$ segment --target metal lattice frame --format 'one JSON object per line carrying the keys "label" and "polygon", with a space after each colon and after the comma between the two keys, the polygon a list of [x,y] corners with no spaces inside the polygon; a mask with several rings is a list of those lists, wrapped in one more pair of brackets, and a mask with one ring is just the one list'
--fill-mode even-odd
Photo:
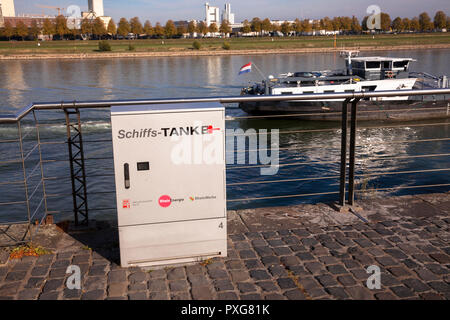
{"label": "metal lattice frame", "polygon": [[[87,190],[85,166],[84,151],[83,147],[82,132],[80,113],[78,108],[72,109],[64,109],[66,121],[69,157],[72,188],[73,205],[75,224],[88,225],[88,207]],[[72,115],[75,115],[75,119],[70,120]],[[73,120],[77,121],[74,123],[70,122]]]}

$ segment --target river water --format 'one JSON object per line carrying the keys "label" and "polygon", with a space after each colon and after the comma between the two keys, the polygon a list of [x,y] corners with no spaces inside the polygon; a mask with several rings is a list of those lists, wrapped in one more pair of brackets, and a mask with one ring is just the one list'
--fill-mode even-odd
{"label": "river water", "polygon": [[[89,100],[223,96],[238,96],[242,87],[259,80],[263,77],[255,67],[251,73],[238,76],[239,67],[251,61],[266,75],[298,71],[337,69],[343,68],[345,62],[337,54],[276,54],[252,56],[169,57],[154,58],[75,60],[0,61],[0,113],[14,113],[31,102]],[[227,175],[227,183],[325,177],[339,175],[340,133],[338,123],[323,123],[301,122],[295,119],[283,120],[241,119],[227,122],[227,128],[279,129],[285,131],[312,129],[334,129],[322,132],[296,133],[280,135],[280,147],[289,149],[280,152],[280,163],[317,162],[309,165],[281,167],[275,176],[261,176],[259,169],[234,169],[230,165]],[[430,154],[444,154],[450,152],[450,142],[445,140],[414,143],[409,141],[418,140],[449,138],[449,125],[418,127],[416,122],[409,127],[369,129],[361,128],[358,132],[357,173],[444,169],[448,167],[448,156],[407,158],[403,157]],[[89,207],[105,209],[92,212],[91,217],[114,219],[116,213],[108,208],[114,207],[114,183],[112,175],[112,160],[106,159],[112,155],[111,143],[104,141],[110,138],[109,111],[83,111],[85,141],[103,141],[85,143],[85,156],[102,160],[87,160],[89,200]],[[228,200],[330,192],[338,191],[339,179],[332,179],[228,186],[227,191]],[[54,196],[48,200],[49,211],[71,211],[70,180],[60,178],[69,176],[68,165],[64,160],[67,156],[66,146],[61,144],[47,144],[42,146],[44,159],[51,160],[44,165],[45,177],[56,178],[46,181],[47,193]],[[440,172],[393,175],[378,175],[358,177],[359,189],[402,187],[418,185],[433,185],[450,183],[449,171]],[[415,71],[424,71],[435,75],[450,74],[450,50],[410,50],[386,52],[365,52],[364,56],[373,55],[408,57],[416,59],[411,68]],[[337,194],[324,194],[319,196],[278,198],[270,200],[231,201],[227,204],[230,209],[285,205],[308,202],[337,200]],[[12,202],[21,200],[24,189],[19,186],[2,185],[1,182],[12,181],[21,176],[20,167],[0,164],[0,202]],[[62,121],[40,129],[43,141],[64,141],[66,131]],[[23,207],[11,205],[0,207],[0,222],[23,217]],[[449,187],[436,187],[391,191],[373,191],[380,195],[424,192],[447,191]],[[0,161],[15,159],[19,151],[10,144],[0,144]],[[55,122],[63,117],[62,112],[42,112],[38,115],[40,122]],[[14,127],[0,125],[0,140],[14,138],[16,131]],[[232,118],[246,115],[242,111],[228,104],[227,115]],[[375,161],[368,159],[375,156],[397,157],[389,160]],[[59,218],[70,217],[69,213],[61,213]],[[30,163],[31,170],[35,167]]]}

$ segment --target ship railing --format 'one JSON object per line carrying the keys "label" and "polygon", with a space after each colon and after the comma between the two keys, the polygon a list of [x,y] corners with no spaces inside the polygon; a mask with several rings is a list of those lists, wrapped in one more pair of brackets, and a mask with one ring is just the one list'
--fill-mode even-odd
{"label": "ship railing", "polygon": [[440,79],[440,77],[438,77],[429,73],[425,72],[411,72],[409,73],[415,77],[419,77],[420,76],[434,80],[436,80],[436,81]]}
{"label": "ship railing", "polygon": [[[270,166],[264,163],[252,164],[227,163],[227,198],[229,209],[313,202],[336,202],[336,206],[354,206],[357,199],[390,191],[399,193],[432,191],[440,192],[449,190],[450,185],[448,159],[450,152],[433,152],[435,146],[450,145],[449,121],[446,117],[450,116],[450,89],[429,89],[374,92],[359,92],[266,96],[244,96],[96,101],[75,101],[40,103],[33,103],[12,115],[0,115],[0,246],[30,242],[40,227],[52,218],[59,221],[73,218],[74,224],[88,224],[90,215],[100,215],[114,218],[116,213],[112,143],[109,108],[113,106],[125,106],[157,104],[177,104],[201,102],[218,102],[230,109],[237,108],[236,104],[243,102],[268,102],[335,99],[342,99],[342,111],[332,113],[342,121],[317,124],[297,121],[298,116],[321,116],[325,113],[227,116],[227,128],[245,128],[260,127],[262,119],[272,120],[263,122],[267,129],[279,129],[279,146],[253,149],[246,144],[244,150],[234,146],[225,152],[237,157],[252,151],[280,152],[280,160],[277,166],[281,173],[276,176],[259,176],[259,169]],[[365,98],[440,95],[448,104],[426,109],[444,114],[441,119],[410,123],[357,123],[358,117],[368,113],[383,113],[383,110],[358,110],[358,102]],[[394,150],[407,143],[424,149],[421,154],[374,154],[370,156],[359,154],[364,146],[358,143],[357,134],[371,137],[376,130],[384,130],[393,138],[383,142]],[[413,170],[389,169],[389,163],[396,161],[408,162],[419,159],[437,164],[425,169],[418,167]],[[396,139],[392,131],[407,132],[418,129],[438,128],[439,136],[411,137]],[[413,184],[413,176],[439,174],[438,182]],[[328,147],[316,146],[314,138],[320,135],[327,139],[332,138]],[[402,185],[390,184],[382,178],[395,176],[401,177]],[[375,170],[368,170],[364,164],[368,162],[386,163]],[[249,138],[248,132],[240,133],[233,132],[226,135],[244,135]],[[413,109],[403,109],[398,112],[414,112]],[[242,171],[248,172],[247,178],[243,179]]]}

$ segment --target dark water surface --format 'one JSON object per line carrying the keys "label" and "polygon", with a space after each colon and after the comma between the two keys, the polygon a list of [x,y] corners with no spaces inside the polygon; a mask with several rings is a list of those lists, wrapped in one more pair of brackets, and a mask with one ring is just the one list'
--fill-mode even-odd
{"label": "dark water surface", "polygon": [[[343,68],[344,62],[337,54],[311,54],[273,55],[119,59],[24,61],[0,61],[0,113],[13,113],[32,102],[55,101],[224,96],[238,96],[241,88],[262,78],[255,68],[250,74],[238,76],[239,67],[251,61],[266,74]],[[280,163],[288,164],[304,162],[308,165],[282,166],[275,176],[261,176],[259,168],[249,169],[234,169],[230,165],[227,175],[227,183],[267,181],[301,178],[333,177],[322,180],[285,182],[230,186],[227,190],[229,200],[247,198],[334,192],[339,189],[339,176],[340,132],[338,123],[301,122],[295,119],[283,120],[240,119],[227,122],[227,128],[279,129],[283,131],[314,129],[333,129],[321,132],[282,134],[280,138],[280,147],[289,149],[280,151]],[[446,140],[412,143],[417,140],[450,138],[449,125],[419,126],[415,123],[402,128],[361,128],[358,132],[357,166],[359,174],[445,169],[449,167],[449,156],[421,157],[421,155],[450,153],[450,141]],[[112,174],[112,144],[107,141],[110,137],[109,112],[105,110],[87,111],[82,112],[86,156],[93,160],[87,160],[89,207],[105,209],[92,212],[93,217],[115,219],[114,182]],[[49,195],[48,207],[50,211],[70,211],[72,203],[68,164],[64,161],[67,157],[67,145],[50,143],[42,145],[45,163],[45,177],[53,178],[46,181],[46,188]],[[438,172],[358,176],[358,189],[402,187],[445,184],[450,182],[450,172],[443,170]],[[412,69],[438,75],[450,75],[450,50],[411,50],[403,51],[364,53],[364,55],[384,55],[415,58]],[[18,164],[1,164],[0,169],[0,202],[23,201],[23,188],[19,185],[2,185],[2,182],[24,179]],[[228,202],[229,209],[285,205],[307,202],[327,201],[337,199],[336,194],[318,196],[281,198],[266,200]],[[52,123],[41,128],[43,142],[64,141],[66,132],[64,122],[54,120],[63,118],[63,112],[41,112],[37,114],[41,123]],[[23,217],[23,205],[0,206],[0,222]],[[379,195],[442,191],[448,191],[449,187],[435,187],[392,191],[380,190],[371,192]],[[34,179],[39,193],[40,168],[36,166],[38,158],[33,153],[27,160],[27,175]],[[0,162],[17,158],[19,147],[12,144],[0,144]],[[17,129],[13,126],[0,126],[0,141],[16,137]],[[232,118],[246,115],[234,105],[228,105],[227,115]],[[30,119],[22,125],[32,141],[35,137]],[[24,144],[25,151],[33,149],[33,141]],[[386,160],[370,160],[375,156],[390,157]],[[36,207],[41,203],[38,196],[31,203]]]}

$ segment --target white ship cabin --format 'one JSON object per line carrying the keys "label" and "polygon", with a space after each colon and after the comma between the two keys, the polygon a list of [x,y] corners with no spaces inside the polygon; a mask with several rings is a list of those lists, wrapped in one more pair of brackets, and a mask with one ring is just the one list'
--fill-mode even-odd
{"label": "white ship cabin", "polygon": [[[317,72],[300,72],[276,79],[270,78],[262,83],[262,87],[258,86],[253,88],[255,94],[278,95],[305,94],[322,93],[343,93],[371,91],[408,90],[412,89],[418,78],[409,78],[409,64],[414,59],[406,58],[361,57],[346,60],[347,69],[343,72],[330,74]],[[391,97],[385,99],[394,100],[404,100],[409,97]],[[383,100],[386,98],[377,98],[377,100]]]}
{"label": "white ship cabin", "polygon": [[409,74],[408,72],[410,63],[416,60],[409,58],[393,58],[381,57],[375,56],[377,57],[357,57],[346,60],[347,75],[356,75],[366,80],[379,80],[397,78],[407,78]]}

